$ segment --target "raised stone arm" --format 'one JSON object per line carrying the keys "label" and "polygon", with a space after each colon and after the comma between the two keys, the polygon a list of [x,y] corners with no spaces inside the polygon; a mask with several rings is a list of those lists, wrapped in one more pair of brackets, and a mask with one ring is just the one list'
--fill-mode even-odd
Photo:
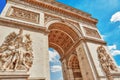
{"label": "raised stone arm", "polygon": [[111,71],[116,71],[114,72],[118,71],[118,68],[117,68],[109,54],[108,55],[104,47],[103,46],[99,46],[97,50],[98,54],[98,57],[100,61],[101,67],[102,65],[103,70],[106,74],[108,76],[108,80],[113,80],[113,77],[111,75]]}
{"label": "raised stone arm", "polygon": [[33,61],[32,46],[32,41],[30,37],[30,35],[26,34],[25,37],[22,35],[23,31],[21,28],[18,34],[14,33],[16,32],[9,33],[11,34],[7,36],[6,39],[2,45],[1,47],[0,45],[0,61],[2,65],[0,65],[0,70],[4,71],[11,70],[15,70],[13,71],[20,70],[28,71],[32,65]]}
{"label": "raised stone arm", "polygon": [[98,55],[101,65],[105,64],[103,65],[107,67],[109,71],[112,70],[113,71],[117,71],[118,70],[112,59],[109,54],[108,55],[104,47],[103,46],[100,46],[100,48],[99,46],[97,50],[98,54]]}

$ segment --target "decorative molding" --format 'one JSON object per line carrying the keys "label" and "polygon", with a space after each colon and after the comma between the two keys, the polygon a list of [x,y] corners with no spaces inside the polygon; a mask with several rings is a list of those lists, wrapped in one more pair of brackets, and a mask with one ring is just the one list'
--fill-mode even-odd
{"label": "decorative molding", "polygon": [[28,80],[28,79],[30,75],[29,73],[22,71],[24,72],[20,71],[15,71],[17,72],[10,71],[6,71],[8,72],[0,72],[0,80]]}
{"label": "decorative molding", "polygon": [[101,38],[97,30],[92,29],[85,27],[83,27],[84,30],[86,35],[89,36],[101,39]]}
{"label": "decorative molding", "polygon": [[65,22],[66,20],[69,24],[73,25],[79,29],[80,29],[80,27],[79,23],[69,20],[65,19]]}
{"label": "decorative molding", "polygon": [[108,80],[113,80],[113,78],[111,74],[112,71],[117,72],[118,70],[118,68],[117,68],[109,54],[108,54],[103,46],[99,46],[97,49],[98,55],[99,60],[103,70],[106,74],[106,75],[108,78]]}
{"label": "decorative molding", "polygon": [[59,17],[48,14],[45,13],[44,16],[45,16],[44,19],[44,23],[47,23],[49,21],[57,19],[57,20],[61,20],[61,18]]}
{"label": "decorative molding", "polygon": [[0,66],[0,70],[5,71],[13,70],[14,71],[18,71],[16,70],[23,71],[29,71],[29,70],[33,63],[33,54],[32,45],[32,41],[30,37],[30,34],[21,35],[23,34],[23,30],[21,28],[18,34],[17,34],[14,32],[10,33],[5,39],[5,40],[1,46],[0,47],[0,61],[1,65]]}
{"label": "decorative molding", "polygon": [[11,6],[13,7],[10,7],[10,10],[9,8],[6,16],[13,18],[22,20],[27,21],[34,23],[38,23],[37,24],[39,23],[39,19],[40,15],[41,14],[30,11],[22,9],[15,7]]}
{"label": "decorative molding", "polygon": [[90,42],[98,44],[106,45],[106,42],[100,39],[96,39],[88,37],[84,37],[84,39],[83,37],[84,41]]}
{"label": "decorative molding", "polygon": [[49,14],[45,13],[45,16],[44,23],[46,23],[52,20],[60,20],[60,22],[67,23],[68,23],[80,29],[79,24],[79,23],[73,21],[68,19],[63,19],[60,17]]}
{"label": "decorative molding", "polygon": [[[37,7],[39,9],[43,9],[41,10],[45,11],[56,14],[61,16],[61,15],[67,18],[74,19],[84,22],[87,22],[92,24],[96,24],[97,22],[97,20],[92,18],[90,18],[92,17],[85,14],[87,13],[82,12],[81,11],[79,15],[77,12],[75,12],[68,9],[58,7],[60,6],[53,6],[52,4],[48,4],[43,1],[39,0],[41,1],[31,0],[25,0],[24,2],[28,3],[29,6]],[[75,10],[77,9],[73,9],[71,10]],[[55,4],[54,5],[57,3],[55,1]]]}
{"label": "decorative molding", "polygon": [[67,57],[68,55],[73,53],[75,51],[76,47],[78,47],[83,39],[81,38],[75,42],[65,54],[63,58],[63,59]]}
{"label": "decorative molding", "polygon": [[37,32],[41,32],[45,34],[48,34],[49,33],[49,29],[48,31],[45,27],[39,25],[33,24],[30,23],[30,24],[24,22],[16,21],[11,19],[0,17],[0,26],[1,24],[4,28],[4,25],[6,27],[19,28],[30,30]]}

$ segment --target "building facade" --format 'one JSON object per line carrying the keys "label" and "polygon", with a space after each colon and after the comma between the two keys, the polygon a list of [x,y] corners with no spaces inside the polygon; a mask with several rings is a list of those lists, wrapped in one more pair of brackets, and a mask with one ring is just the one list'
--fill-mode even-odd
{"label": "building facade", "polygon": [[102,38],[96,26],[96,25],[98,21],[95,19],[91,17],[91,15],[84,12],[65,5],[57,2],[54,0],[7,0],[7,3],[3,11],[0,16],[0,80],[50,80],[49,58],[49,54],[48,50],[49,48],[53,48],[58,51],[60,56],[60,60],[62,64],[62,69],[64,80],[120,80],[120,72],[111,56],[109,54],[106,44]]}

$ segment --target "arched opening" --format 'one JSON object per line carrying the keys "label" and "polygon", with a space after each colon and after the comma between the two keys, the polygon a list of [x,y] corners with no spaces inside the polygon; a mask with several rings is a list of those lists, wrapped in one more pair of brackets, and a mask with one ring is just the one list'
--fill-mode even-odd
{"label": "arched opening", "polygon": [[54,49],[53,48],[49,48],[49,57],[50,71],[50,80],[63,80],[62,67],[62,65],[59,59],[60,59],[59,53]]}
{"label": "arched opening", "polygon": [[78,59],[76,55],[71,55],[72,57],[71,56],[68,62],[68,66],[70,78],[74,80],[83,80],[82,77],[81,71],[80,68]]}
{"label": "arched opening", "polygon": [[49,40],[49,47],[51,47],[58,51],[60,54],[61,59],[65,54],[66,52],[67,54],[67,52],[74,44],[79,38],[79,37],[75,32],[73,29],[66,25],[61,23],[54,23],[50,25],[48,29],[50,30],[49,37],[48,36]]}
{"label": "arched opening", "polygon": [[[68,76],[69,74],[67,67],[64,67],[67,66],[68,63],[65,63],[64,60],[67,62],[68,62],[68,59],[73,51],[75,50],[71,49],[75,47],[73,46],[77,44],[75,43],[80,40],[79,39],[80,37],[79,36],[72,27],[69,26],[64,23],[58,22],[54,23],[53,23],[47,28],[51,31],[50,32],[48,36],[49,43],[49,47],[55,49],[57,52],[58,50],[58,52],[60,56],[60,60],[62,64],[62,70],[64,78],[64,80],[69,80]],[[80,78],[82,78],[81,76],[79,64],[78,60],[75,56],[75,61],[73,57],[74,62],[71,63],[72,67],[73,77],[74,75],[74,80],[83,80]],[[71,52],[68,52],[69,51]]]}

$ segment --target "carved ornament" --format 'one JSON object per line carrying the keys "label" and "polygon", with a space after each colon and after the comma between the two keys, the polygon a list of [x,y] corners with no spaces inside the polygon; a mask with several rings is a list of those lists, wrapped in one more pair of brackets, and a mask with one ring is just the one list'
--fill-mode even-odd
{"label": "carved ornament", "polygon": [[46,23],[52,20],[61,20],[59,21],[65,23],[66,22],[75,26],[79,28],[80,28],[79,25],[79,23],[66,19],[63,19],[57,16],[55,16],[48,14],[45,13],[45,17],[44,22]]}
{"label": "carved ornament", "polygon": [[25,71],[29,71],[29,70],[33,63],[33,55],[32,50],[33,52],[32,47],[32,41],[30,37],[30,34],[21,35],[23,34],[23,30],[21,28],[18,34],[14,32],[10,33],[5,39],[5,40],[1,46],[0,47],[0,70],[3,71],[8,71],[10,70],[15,71],[19,70],[22,71],[20,70]]}
{"label": "carved ornament", "polygon": [[[36,6],[38,9],[38,6],[40,10],[41,8],[44,12],[45,11],[59,15],[61,15],[68,18],[75,19],[79,21],[81,20],[82,21],[94,24],[98,23],[97,22],[97,20],[90,17],[91,16],[85,13],[72,8],[71,7],[67,7],[67,9],[61,7],[63,6],[66,6],[64,5],[61,6],[61,4],[59,4],[54,1],[51,1],[54,3],[51,3],[57,6],[52,6],[54,5],[43,3],[48,1],[42,0],[37,1],[39,0],[35,1],[37,0],[26,0],[24,1],[30,4],[28,5]],[[50,0],[49,2],[51,2]]]}
{"label": "carved ornament", "polygon": [[85,27],[83,27],[84,30],[86,35],[89,36],[101,39],[101,38],[97,30],[92,29]]}
{"label": "carved ornament", "polygon": [[44,22],[46,23],[51,20],[56,20],[54,19],[60,20],[62,18],[54,16],[49,14],[45,14],[45,17]]}
{"label": "carved ornament", "polygon": [[12,6],[9,10],[7,16],[9,17],[18,19],[31,22],[35,23],[39,23],[39,15],[40,17],[39,13],[37,13],[26,10],[15,7]]}
{"label": "carved ornament", "polygon": [[108,54],[103,46],[99,46],[97,49],[98,55],[99,60],[101,65],[103,69],[106,74],[106,75],[108,78],[108,80],[113,80],[113,77],[112,77],[110,72],[112,71],[116,71],[114,72],[118,71],[118,68],[117,68],[109,54]]}

